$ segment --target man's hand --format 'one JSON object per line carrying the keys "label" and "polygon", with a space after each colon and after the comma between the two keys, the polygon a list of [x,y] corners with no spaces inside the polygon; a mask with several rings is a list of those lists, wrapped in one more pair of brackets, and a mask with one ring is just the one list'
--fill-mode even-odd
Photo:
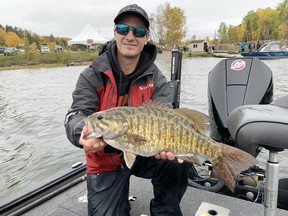
{"label": "man's hand", "polygon": [[[159,159],[168,160],[166,159],[171,160],[175,160],[175,158],[174,153],[170,152],[163,151],[158,154],[156,155],[155,156],[156,159]],[[185,162],[181,159],[177,158],[178,162],[178,163],[182,163]]]}
{"label": "man's hand", "polygon": [[96,152],[102,149],[107,145],[101,137],[99,138],[94,138],[86,139],[85,140],[84,135],[87,135],[89,132],[87,127],[85,125],[82,130],[81,135],[79,141],[79,142],[83,147],[84,149],[92,152]]}

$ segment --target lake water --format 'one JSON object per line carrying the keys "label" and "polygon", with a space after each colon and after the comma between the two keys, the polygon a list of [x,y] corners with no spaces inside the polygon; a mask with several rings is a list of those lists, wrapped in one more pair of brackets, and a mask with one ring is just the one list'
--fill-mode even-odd
{"label": "lake water", "polygon": [[[87,66],[79,66],[77,67],[67,67],[0,71],[0,170],[1,174],[0,183],[0,201],[8,197],[15,196],[21,191],[26,191],[44,182],[46,178],[69,167],[74,163],[80,161],[85,161],[85,156],[83,151],[73,146],[66,138],[63,124],[65,115],[71,104],[72,100],[71,94],[75,87],[79,74]],[[182,63],[181,100],[181,106],[195,109],[207,114],[208,110],[207,101],[207,80],[209,71],[222,59],[216,58],[192,58],[190,59],[184,59]],[[288,59],[280,59],[278,60],[265,60],[264,62],[272,69],[274,76],[274,97],[275,99],[288,92],[288,75],[287,71]],[[171,56],[160,55],[155,62],[164,73],[170,80]],[[280,177],[288,177],[288,151],[283,151],[280,156]],[[259,156],[261,167],[264,163],[267,158],[267,152],[263,151]]]}

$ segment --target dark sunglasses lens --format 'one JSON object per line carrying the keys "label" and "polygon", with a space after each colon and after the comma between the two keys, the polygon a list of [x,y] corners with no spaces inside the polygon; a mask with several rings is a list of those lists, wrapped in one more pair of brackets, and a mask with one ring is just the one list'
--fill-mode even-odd
{"label": "dark sunglasses lens", "polygon": [[131,27],[127,25],[123,24],[117,24],[116,27],[116,32],[119,34],[123,35],[127,35],[129,32],[131,28],[133,32],[133,34],[136,38],[137,37],[144,37],[146,34],[146,29],[143,27]]}
{"label": "dark sunglasses lens", "polygon": [[117,33],[123,35],[127,35],[129,31],[130,27],[127,25],[122,24],[118,24],[116,27],[116,29]]}
{"label": "dark sunglasses lens", "polygon": [[135,37],[144,37],[146,34],[146,29],[142,27],[133,27],[133,33]]}

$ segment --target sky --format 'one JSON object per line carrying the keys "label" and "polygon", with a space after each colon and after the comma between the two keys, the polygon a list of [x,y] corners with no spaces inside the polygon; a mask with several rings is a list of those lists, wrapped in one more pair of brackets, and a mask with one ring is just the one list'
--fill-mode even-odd
{"label": "sky", "polygon": [[1,0],[0,11],[0,24],[4,26],[7,25],[24,29],[29,30],[39,35],[44,36],[65,37],[72,38],[78,35],[88,23],[101,35],[108,39],[113,38],[113,21],[119,10],[123,7],[129,4],[135,3],[142,7],[146,11],[148,15],[155,14],[158,6],[167,2],[173,7],[179,7],[185,11],[187,32],[186,39],[196,35],[198,39],[207,37],[214,38],[215,33],[222,21],[229,25],[236,25],[240,24],[244,16],[251,10],[255,11],[259,8],[265,8],[269,7],[274,9],[284,0],[168,0],[164,1],[158,0],[108,0],[104,1],[96,0],[84,0],[80,1],[70,0],[51,0],[47,1],[31,0]]}

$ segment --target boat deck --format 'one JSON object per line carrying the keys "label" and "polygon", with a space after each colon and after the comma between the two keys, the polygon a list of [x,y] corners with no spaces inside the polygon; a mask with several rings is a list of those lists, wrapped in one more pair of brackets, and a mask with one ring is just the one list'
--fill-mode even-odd
{"label": "boat deck", "polygon": [[[188,188],[182,200],[181,205],[182,211],[184,216],[190,216],[195,215],[202,202],[213,204],[228,209],[230,216],[251,216],[264,215],[264,205],[259,204],[235,198],[189,187]],[[20,214],[24,216],[42,216],[80,216],[87,215],[87,203],[78,201],[79,198],[86,194],[86,181],[82,181],[82,182],[60,194],[45,202],[25,213]],[[138,178],[132,176],[130,188],[132,195],[137,197],[136,201],[131,201],[131,216],[139,216],[150,215],[149,210],[149,202],[153,195],[152,186],[149,180]],[[288,216],[288,211],[277,209],[277,215]],[[200,215],[198,211],[197,216]],[[224,216],[223,214],[216,214]]]}

